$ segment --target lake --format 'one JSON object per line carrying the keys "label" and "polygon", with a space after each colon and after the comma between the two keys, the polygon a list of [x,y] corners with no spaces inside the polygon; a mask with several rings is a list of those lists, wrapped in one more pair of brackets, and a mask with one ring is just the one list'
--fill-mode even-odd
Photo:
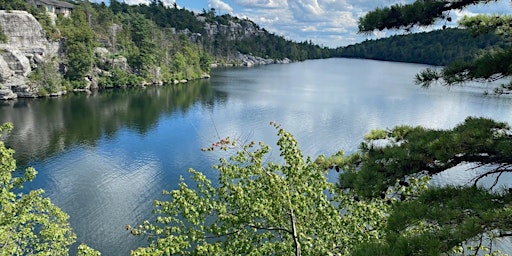
{"label": "lake", "polygon": [[[276,131],[268,122],[275,121],[295,136],[306,155],[332,154],[342,149],[349,153],[356,151],[364,134],[375,128],[390,128],[396,125],[420,125],[432,128],[450,128],[463,121],[468,116],[481,116],[512,123],[512,98],[504,96],[485,96],[481,88],[472,84],[448,89],[437,85],[427,90],[414,85],[413,80],[415,74],[428,66],[423,65],[350,59],[326,59],[287,64],[213,70],[211,79],[191,82],[183,85],[104,91],[93,94],[71,94],[60,98],[22,99],[0,103],[0,123],[11,122],[16,126],[11,134],[4,138],[7,145],[15,149],[18,167],[34,166],[38,172],[35,181],[26,185],[25,189],[43,188],[54,203],[70,215],[70,223],[77,235],[79,243],[85,243],[107,255],[128,255],[130,250],[145,244],[144,239],[131,236],[125,229],[126,224],[135,225],[151,217],[152,201],[161,198],[162,190],[176,189],[180,176],[188,177],[188,168],[199,169],[214,179],[216,173],[209,167],[218,162],[219,153],[201,152],[201,148],[227,136],[243,141],[263,141],[275,148]],[[334,181],[337,175],[331,172],[328,177]],[[278,152],[274,151],[271,157],[279,157]]]}

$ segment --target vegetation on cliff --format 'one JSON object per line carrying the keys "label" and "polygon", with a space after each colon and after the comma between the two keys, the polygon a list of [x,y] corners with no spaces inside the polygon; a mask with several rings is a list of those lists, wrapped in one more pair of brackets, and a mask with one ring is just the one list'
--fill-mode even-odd
{"label": "vegetation on cliff", "polygon": [[212,62],[241,64],[238,59],[239,52],[269,59],[282,59],[299,60],[328,57],[329,50],[315,45],[310,42],[296,43],[270,33],[248,20],[226,15],[219,16],[212,10],[197,14],[189,10],[166,6],[160,1],[154,0],[148,5],[129,5],[123,2],[112,0],[108,6],[103,3],[93,3],[81,0],[73,1],[75,7],[69,18],[59,15],[55,18],[50,18],[43,8],[38,9],[30,5],[24,0],[0,1],[0,9],[11,10],[26,10],[35,16],[43,27],[49,40],[64,40],[64,54],[57,59],[49,60],[52,64],[41,65],[32,77],[33,84],[39,87],[40,94],[45,95],[67,90],[132,86],[153,83],[159,84],[163,83],[201,78],[208,75]]}

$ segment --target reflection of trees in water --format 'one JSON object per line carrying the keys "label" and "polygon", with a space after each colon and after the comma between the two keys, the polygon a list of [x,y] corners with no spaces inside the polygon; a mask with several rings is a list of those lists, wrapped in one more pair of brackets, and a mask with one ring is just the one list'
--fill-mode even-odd
{"label": "reflection of trees in water", "polygon": [[211,90],[209,81],[201,80],[173,86],[140,88],[120,90],[109,90],[89,95],[81,93],[73,94],[58,98],[28,99],[22,99],[0,103],[0,123],[9,122],[14,123],[15,127],[11,134],[6,137],[6,144],[15,149],[20,168],[30,160],[36,158],[45,158],[68,147],[78,144],[94,145],[103,136],[114,136],[119,129],[126,128],[141,134],[145,134],[153,128],[161,117],[176,112],[186,113],[193,105],[197,103],[210,107],[225,98],[226,94]]}

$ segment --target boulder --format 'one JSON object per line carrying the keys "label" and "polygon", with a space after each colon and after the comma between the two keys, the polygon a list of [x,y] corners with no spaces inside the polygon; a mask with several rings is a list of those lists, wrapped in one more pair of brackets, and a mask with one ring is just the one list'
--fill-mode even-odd
{"label": "boulder", "polygon": [[0,82],[3,82],[7,80],[11,77],[15,75],[15,74],[14,70],[10,69],[10,68],[7,62],[2,58],[0,58]]}
{"label": "boulder", "polygon": [[30,61],[29,60],[19,49],[10,47],[3,47],[5,48],[0,48],[1,54],[0,54],[2,59],[6,62],[10,70],[11,69],[17,75],[27,77],[31,69]]}

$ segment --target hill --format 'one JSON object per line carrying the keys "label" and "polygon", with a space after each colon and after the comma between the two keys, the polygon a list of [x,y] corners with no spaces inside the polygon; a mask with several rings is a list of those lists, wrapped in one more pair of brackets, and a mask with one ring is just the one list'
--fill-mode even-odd
{"label": "hill", "polygon": [[374,40],[368,40],[358,44],[338,48],[334,51],[333,55],[337,57],[360,58],[404,62],[428,64],[435,65],[445,65],[456,60],[469,61],[479,54],[480,50],[496,47],[502,48],[506,43],[494,34],[488,34],[475,37],[466,30],[453,28],[443,30],[438,30],[427,32],[403,35],[397,35],[385,38]]}

